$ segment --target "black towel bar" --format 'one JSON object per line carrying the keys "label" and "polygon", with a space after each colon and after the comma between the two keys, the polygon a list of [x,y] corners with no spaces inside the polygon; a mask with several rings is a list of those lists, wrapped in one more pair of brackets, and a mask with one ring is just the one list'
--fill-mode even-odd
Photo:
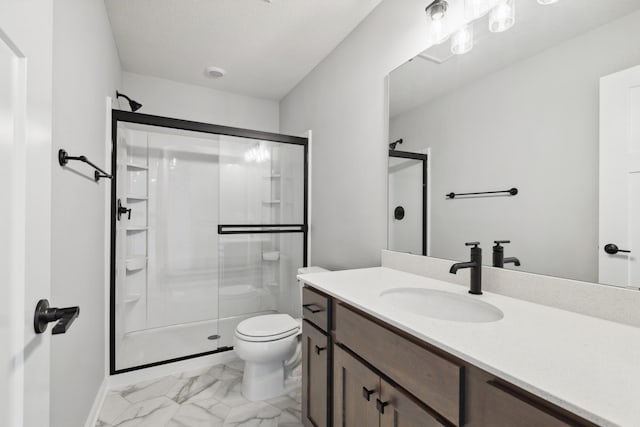
{"label": "black towel bar", "polygon": [[66,166],[69,161],[74,160],[83,162],[89,165],[95,169],[94,176],[95,181],[98,182],[102,178],[112,179],[112,175],[107,173],[93,163],[84,155],[75,157],[76,156],[70,156],[64,149],[60,149],[58,153],[58,159],[60,166]]}
{"label": "black towel bar", "polygon": [[453,193],[453,192],[446,195],[447,199],[453,199],[459,196],[472,196],[479,195],[498,194],[507,193],[512,196],[514,196],[518,194],[518,189],[516,188],[512,188],[508,190],[494,191],[479,192],[465,193]]}

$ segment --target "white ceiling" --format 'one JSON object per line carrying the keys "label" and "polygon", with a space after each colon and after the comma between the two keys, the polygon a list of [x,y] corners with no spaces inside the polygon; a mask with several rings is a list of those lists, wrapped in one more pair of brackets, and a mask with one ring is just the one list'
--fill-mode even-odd
{"label": "white ceiling", "polygon": [[[253,96],[277,100],[283,97],[324,58],[379,4],[381,0],[274,0],[270,3],[264,0],[105,0],[120,57],[124,70]],[[229,73],[221,79],[211,80],[203,75],[206,66],[219,66]]]}
{"label": "white ceiling", "polygon": [[[440,64],[417,57],[392,72],[390,83],[390,117],[394,116],[413,109],[478,78],[489,74],[612,21],[640,8],[640,0],[561,0],[553,5],[541,6],[534,0],[516,0],[516,25],[506,32],[498,34],[488,33],[486,17],[474,24],[477,43],[473,50],[466,55],[454,56]],[[429,48],[423,54],[442,59],[449,57],[450,43],[446,43]]]}

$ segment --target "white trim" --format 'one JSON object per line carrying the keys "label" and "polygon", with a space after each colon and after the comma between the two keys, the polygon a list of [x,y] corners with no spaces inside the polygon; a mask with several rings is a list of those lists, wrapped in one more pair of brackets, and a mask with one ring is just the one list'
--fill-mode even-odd
{"label": "white trim", "polygon": [[[104,371],[105,381],[109,374],[110,354],[110,262],[111,240],[110,225],[111,227],[111,190],[113,180],[105,180],[104,209],[105,214],[104,233],[104,248],[105,252],[104,263],[104,287],[105,309],[105,321],[104,334],[105,342]],[[111,163],[112,153],[112,137],[111,133],[112,111],[112,97],[107,95],[105,109],[105,160],[106,165],[105,170],[108,170]],[[112,176],[115,176],[115,171],[111,171]]]}
{"label": "white trim", "polygon": [[85,423],[85,427],[94,427],[97,423],[100,412],[107,394],[107,386],[108,382],[106,376],[102,382],[97,394]]}

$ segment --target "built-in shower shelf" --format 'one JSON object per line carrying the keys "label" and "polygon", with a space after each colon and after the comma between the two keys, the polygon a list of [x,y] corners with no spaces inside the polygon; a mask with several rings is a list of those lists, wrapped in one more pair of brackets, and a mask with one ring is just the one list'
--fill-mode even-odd
{"label": "built-in shower shelf", "polygon": [[148,170],[148,167],[146,166],[133,163],[127,163],[127,168],[130,170]]}
{"label": "built-in shower shelf", "polygon": [[148,227],[144,226],[129,226],[131,227],[127,227],[127,232],[136,232],[147,231],[148,229]]}
{"label": "built-in shower shelf", "polygon": [[129,194],[128,196],[127,194],[127,200],[134,201],[143,201],[148,200],[148,196],[138,195]]}
{"label": "built-in shower shelf", "polygon": [[267,200],[263,201],[263,204],[272,205],[276,205],[281,203],[281,201],[279,200]]}
{"label": "built-in shower shelf", "polygon": [[143,269],[146,268],[147,260],[147,258],[143,256],[139,256],[141,257],[136,257],[128,258],[126,261],[126,268],[128,272],[138,271]]}
{"label": "built-in shower shelf", "polygon": [[280,174],[277,174],[273,175],[265,176],[262,178],[269,179],[280,179],[281,177],[281,175]]}
{"label": "built-in shower shelf", "polygon": [[141,296],[141,294],[128,294],[123,301],[124,304],[129,304],[134,303],[140,300]]}

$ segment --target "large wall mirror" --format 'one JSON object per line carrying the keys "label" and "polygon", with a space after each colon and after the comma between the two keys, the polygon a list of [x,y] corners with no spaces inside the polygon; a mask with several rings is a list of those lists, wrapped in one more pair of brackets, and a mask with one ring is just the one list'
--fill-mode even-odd
{"label": "large wall mirror", "polygon": [[[428,256],[456,260],[467,260],[470,253],[464,242],[480,241],[484,252],[484,264],[491,265],[494,240],[509,240],[504,246],[505,257],[517,257],[521,265],[507,264],[505,268],[605,284],[640,288],[640,0],[445,0],[446,13],[426,14],[434,32],[432,46],[390,74],[389,165],[389,249],[420,253],[419,239],[424,238]],[[393,156],[394,152],[426,154],[425,207],[415,189],[424,179],[411,159]],[[394,217],[398,195],[404,192],[418,214],[405,208],[404,219]],[[417,220],[407,224],[412,214],[424,218],[424,226]]]}

